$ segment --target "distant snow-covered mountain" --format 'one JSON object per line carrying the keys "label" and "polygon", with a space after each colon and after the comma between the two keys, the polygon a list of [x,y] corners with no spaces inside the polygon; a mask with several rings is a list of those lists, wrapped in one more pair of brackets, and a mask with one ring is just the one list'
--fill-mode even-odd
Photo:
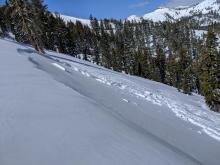
{"label": "distant snow-covered mountain", "polygon": [[185,7],[169,8],[164,8],[166,7],[156,9],[155,11],[146,14],[141,17],[133,15],[127,18],[127,20],[133,20],[138,21],[142,19],[147,20],[151,20],[155,22],[170,20],[176,20],[180,19],[184,17],[197,17],[200,22],[202,22],[202,24],[204,24],[216,21],[216,22],[220,22],[219,16],[217,19],[216,15],[220,15],[220,0],[204,0],[204,1],[196,5],[188,7],[184,6]]}
{"label": "distant snow-covered mountain", "polygon": [[61,13],[60,17],[66,22],[70,22],[70,21],[74,23],[78,21],[79,21],[83,24],[88,25],[90,25],[90,20],[88,19],[77,18],[75,17],[63,15]]}
{"label": "distant snow-covered mountain", "polygon": [[[199,25],[207,25],[213,22],[220,22],[220,0],[205,0],[200,3],[196,5],[192,6],[180,6],[175,8],[171,8],[161,7],[150,13],[148,13],[142,16],[133,15],[129,16],[126,20],[140,22],[142,19],[147,20],[151,20],[155,22],[159,22],[159,21],[163,22],[167,20],[175,21],[180,19],[182,18],[189,17],[193,18],[201,24]],[[70,16],[62,15],[61,13],[60,17],[66,22],[70,21],[75,23],[76,21],[80,21],[82,24],[90,26],[90,20],[88,19],[83,19]]]}

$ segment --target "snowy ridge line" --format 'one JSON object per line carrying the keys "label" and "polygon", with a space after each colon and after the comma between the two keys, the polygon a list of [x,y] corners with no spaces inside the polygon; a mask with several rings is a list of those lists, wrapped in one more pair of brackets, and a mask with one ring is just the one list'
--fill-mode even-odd
{"label": "snowy ridge line", "polygon": [[[59,14],[58,16],[63,19],[65,23],[71,22],[76,23],[78,21],[82,23],[84,25],[86,25],[90,27],[91,25],[90,24],[90,20],[88,19],[77,18],[72,16],[62,15],[64,14]],[[55,12],[54,15],[55,16],[56,16]]]}
{"label": "snowy ridge line", "polygon": [[[212,11],[215,12],[219,13],[219,9],[220,5],[218,4],[218,0],[203,0],[203,1],[195,5],[187,7],[179,7],[175,8],[161,7],[152,12],[146,14],[141,17],[134,15],[132,15],[126,19],[132,21],[140,22],[142,17],[145,20],[151,20],[155,22],[164,21],[168,20],[168,14],[172,21],[173,21],[186,17],[191,17],[189,16],[197,15],[201,12],[204,16],[205,15]],[[209,22],[215,22],[213,21],[219,22],[219,20],[217,19],[212,20],[214,19],[208,20],[210,19],[205,16],[203,17],[206,18],[206,23],[204,25],[211,23]],[[202,18],[196,18],[200,20]]]}
{"label": "snowy ridge line", "polygon": [[200,127],[202,132],[219,141],[220,141],[220,121],[218,116],[214,113],[209,111],[207,106],[205,104],[204,100],[197,103],[199,105],[192,105],[184,103],[178,100],[174,100],[166,95],[165,91],[160,91],[158,90],[154,91],[145,87],[144,86],[127,79],[117,77],[109,71],[105,70],[93,71],[91,67],[90,70],[84,66],[63,58],[61,59],[58,57],[53,56],[54,57],[50,57],[64,65],[68,63],[68,66],[74,71],[79,72],[84,76],[92,78],[101,83],[105,84],[109,86],[113,86],[123,91],[129,92],[129,93],[138,98],[143,99],[155,105],[160,106],[165,106],[169,108],[177,117],[196,126]]}

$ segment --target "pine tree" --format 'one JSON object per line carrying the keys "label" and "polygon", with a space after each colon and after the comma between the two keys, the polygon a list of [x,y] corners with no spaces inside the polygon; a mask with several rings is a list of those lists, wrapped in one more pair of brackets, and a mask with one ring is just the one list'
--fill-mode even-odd
{"label": "pine tree", "polygon": [[209,30],[207,35],[204,52],[201,54],[200,61],[201,66],[200,67],[201,71],[200,78],[201,88],[201,92],[205,97],[206,103],[210,106],[211,110],[218,112],[220,112],[220,54],[217,50],[217,39],[215,33],[211,30]]}
{"label": "pine tree", "polygon": [[134,42],[133,33],[134,32],[132,26],[132,25],[129,21],[125,21],[124,25],[123,34],[123,41],[124,49],[123,58],[123,62],[124,70],[126,73],[133,74],[134,67],[133,69],[134,62],[135,48],[135,46],[136,46]]}
{"label": "pine tree", "polygon": [[165,83],[166,71],[166,58],[162,48],[158,45],[157,44],[156,55],[157,53],[156,59],[157,67],[159,68],[160,76],[160,82]]}
{"label": "pine tree", "polygon": [[105,31],[105,27],[103,21],[101,21],[101,26],[100,24],[101,32],[101,37],[102,35],[100,42],[100,46],[101,56],[102,54],[101,59],[101,61],[102,65],[108,68],[111,68],[112,64],[111,63],[111,56],[110,47],[109,34]]}
{"label": "pine tree", "polygon": [[[177,87],[179,91],[184,88],[186,89],[186,86],[189,86],[189,84],[185,84],[189,82],[188,80],[188,76],[189,77],[186,70],[189,68],[190,64],[190,59],[188,53],[185,48],[184,45],[183,46],[179,48],[178,59],[179,59],[177,69]],[[184,93],[186,92],[185,90]],[[190,94],[189,92],[188,94]]]}
{"label": "pine tree", "polygon": [[24,35],[28,40],[33,47],[41,54],[44,54],[44,50],[42,45],[40,42],[40,38],[38,34],[39,31],[37,30],[39,29],[37,24],[35,21],[32,11],[31,5],[28,0],[9,0],[9,5],[11,13],[11,17],[15,18],[16,20],[16,25],[18,28],[20,33],[24,34]]}
{"label": "pine tree", "polygon": [[42,0],[31,0],[31,4],[32,12],[31,10],[33,17],[33,21],[35,24],[34,26],[36,35],[37,35],[36,39],[37,39],[40,46],[42,49],[46,44],[46,37],[48,29],[47,25],[48,19],[48,15],[47,6],[42,4],[45,2]]}
{"label": "pine tree", "polygon": [[94,45],[93,54],[94,58],[94,62],[98,65],[100,64],[100,57],[99,50],[97,42],[95,42]]}
{"label": "pine tree", "polygon": [[91,15],[90,16],[90,20],[91,26],[93,31],[97,37],[100,35],[100,28],[98,20]]}
{"label": "pine tree", "polygon": [[159,82],[161,81],[160,71],[158,67],[157,60],[155,57],[151,57],[150,60],[150,68],[151,66],[150,73],[150,77],[148,77],[152,80]]}
{"label": "pine tree", "polygon": [[47,17],[47,22],[45,31],[44,42],[46,48],[54,51],[57,51],[57,47],[55,43],[56,40],[55,40],[57,33],[57,28],[58,30],[57,24],[57,20],[53,14],[48,14]]}
{"label": "pine tree", "polygon": [[3,35],[3,30],[5,25],[4,24],[4,12],[2,7],[0,7],[0,37],[2,33]]}
{"label": "pine tree", "polygon": [[174,56],[172,52],[171,51],[168,57],[167,64],[167,74],[166,79],[167,83],[171,86],[177,87],[177,79],[176,81],[177,73],[177,64]]}
{"label": "pine tree", "polygon": [[66,47],[65,49],[66,53],[70,55],[75,57],[76,53],[76,41],[75,41],[76,39],[74,33],[75,26],[74,23],[70,22],[68,22],[66,26],[66,29],[67,33],[66,31],[65,41]]}
{"label": "pine tree", "polygon": [[183,74],[183,80],[182,85],[183,93],[186,94],[190,95],[191,93],[191,84],[190,73],[190,69],[186,69]]}
{"label": "pine tree", "polygon": [[100,43],[99,45],[100,37],[100,28],[98,20],[91,15],[90,16],[90,21],[92,29],[92,41],[93,51],[94,61],[96,64],[100,64],[100,58],[99,47]]}
{"label": "pine tree", "polygon": [[56,16],[54,20],[52,19],[54,22],[51,24],[54,26],[54,30],[52,32],[52,36],[53,38],[52,43],[55,50],[60,53],[67,53],[68,42],[67,37],[68,39],[67,34],[68,36],[68,30],[65,23],[62,18],[61,19],[59,15],[56,15]]}
{"label": "pine tree", "polygon": [[116,31],[115,38],[115,52],[117,56],[116,57],[116,67],[117,69],[115,70],[121,71],[119,72],[125,71],[124,66],[124,48],[123,35],[121,30],[118,26],[118,30]]}
{"label": "pine tree", "polygon": [[146,48],[143,50],[138,50],[135,56],[135,70],[134,74],[141,77],[147,78],[151,78],[151,70],[150,59],[149,50],[147,50]]}

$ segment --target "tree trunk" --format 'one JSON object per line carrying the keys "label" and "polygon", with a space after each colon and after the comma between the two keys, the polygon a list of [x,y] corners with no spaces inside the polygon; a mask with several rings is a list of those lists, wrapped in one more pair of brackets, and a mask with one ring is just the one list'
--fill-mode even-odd
{"label": "tree trunk", "polygon": [[219,105],[218,103],[214,105],[212,109],[212,110],[216,112],[220,112],[220,103]]}

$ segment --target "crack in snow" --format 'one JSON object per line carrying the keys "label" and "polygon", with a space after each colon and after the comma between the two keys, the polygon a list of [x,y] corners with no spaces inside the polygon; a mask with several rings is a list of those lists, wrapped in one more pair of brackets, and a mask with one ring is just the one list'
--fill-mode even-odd
{"label": "crack in snow", "polygon": [[[135,82],[129,79],[126,79],[122,77],[116,76],[116,73],[109,73],[108,71],[104,70],[99,71],[95,70],[88,70],[87,66],[80,65],[63,59],[61,61],[58,57],[53,59],[59,60],[60,63],[68,63],[73,70],[80,73],[85,76],[93,78],[101,83],[111,86],[117,87],[120,90],[128,92],[136,97],[150,102],[155,105],[160,106],[166,106],[179,118],[183,120],[201,128],[200,134],[203,132],[217,140],[220,141],[220,123],[219,116],[217,116],[208,110],[208,108],[203,101],[196,102],[197,105],[183,103],[181,100],[169,98],[171,97],[176,97],[171,95],[167,95],[166,91],[153,90],[149,88],[147,88],[143,85]],[[128,100],[124,99],[122,100],[128,103]],[[53,64],[56,66],[58,65]],[[190,97],[192,96],[187,96]]]}

